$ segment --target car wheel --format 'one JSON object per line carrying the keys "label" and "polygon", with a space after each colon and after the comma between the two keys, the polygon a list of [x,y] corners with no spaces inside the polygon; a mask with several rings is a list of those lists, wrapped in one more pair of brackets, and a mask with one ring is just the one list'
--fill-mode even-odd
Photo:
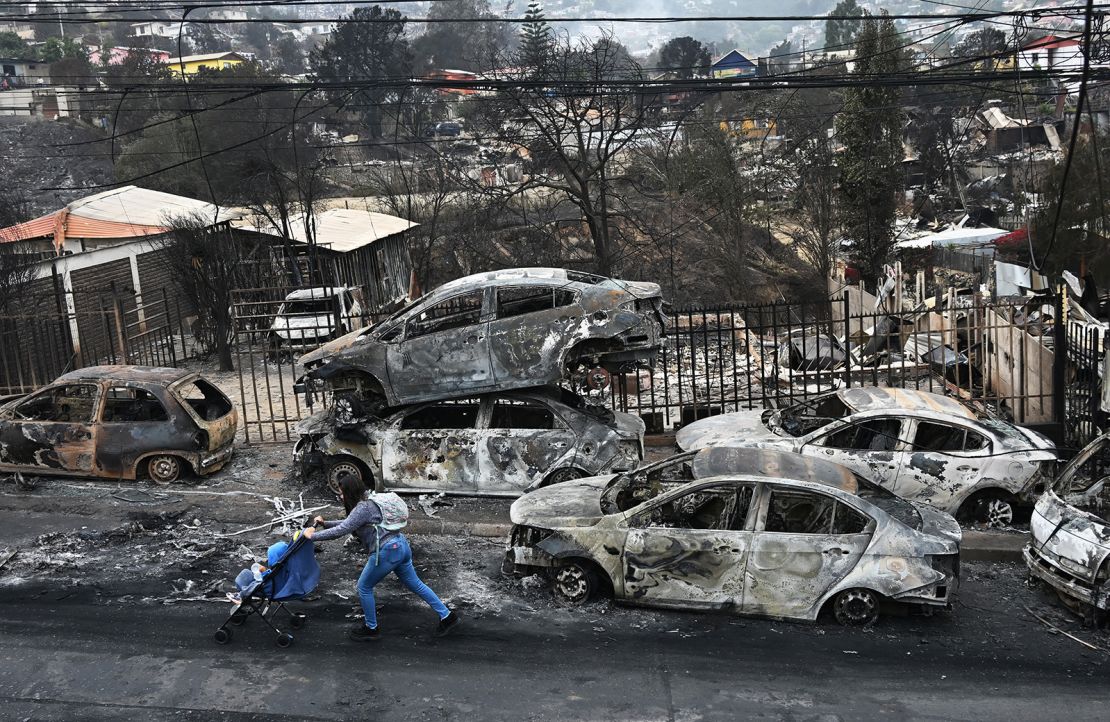
{"label": "car wheel", "polygon": [[330,462],[327,468],[326,479],[328,488],[339,498],[340,490],[339,482],[340,478],[346,475],[351,475],[362,481],[369,487],[373,486],[371,476],[361,463],[351,458],[339,458]]}
{"label": "car wheel", "polygon": [[833,609],[835,618],[843,626],[865,626],[874,623],[878,617],[879,611],[879,599],[876,593],[867,589],[851,589],[840,592],[835,598]]}
{"label": "car wheel", "polygon": [[1014,502],[1011,496],[1003,492],[986,492],[966,501],[961,510],[961,516],[963,520],[984,524],[991,528],[1002,528],[1010,526],[1013,522],[1015,514]]}
{"label": "car wheel", "polygon": [[169,455],[157,455],[149,459],[147,463],[147,473],[150,479],[156,484],[162,485],[169,484],[179,479],[182,473],[182,461],[177,457]]}
{"label": "car wheel", "polygon": [[553,590],[557,601],[570,606],[576,606],[584,604],[595,597],[600,587],[598,575],[588,564],[580,561],[570,561],[555,569],[553,573],[554,585]]}
{"label": "car wheel", "polygon": [[580,470],[573,467],[567,467],[558,469],[548,475],[541,486],[548,486],[582,478],[586,475]]}

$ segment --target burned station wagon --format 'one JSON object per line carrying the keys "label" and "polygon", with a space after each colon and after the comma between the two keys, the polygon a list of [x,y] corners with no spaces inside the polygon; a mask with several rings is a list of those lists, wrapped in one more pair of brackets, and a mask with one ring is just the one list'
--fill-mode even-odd
{"label": "burned station wagon", "polygon": [[653,362],[664,332],[661,290],[657,284],[610,279],[578,272],[551,268],[527,268],[476,274],[441,286],[381,323],[335,340],[301,357],[308,381],[324,381],[334,394],[361,404],[395,406],[498,390],[509,390],[554,384],[571,377],[600,387],[606,384],[610,372],[626,371]]}
{"label": "burned station wagon", "polygon": [[1024,557],[1031,574],[1054,588],[1068,606],[1081,613],[1105,618],[1110,609],[1110,483],[1110,434],[1099,437],[1078,453],[1036,503],[1030,522],[1031,539],[1024,551]]}
{"label": "burned station wagon", "polygon": [[884,601],[902,602],[931,610],[948,606],[957,590],[960,529],[952,517],[936,509],[902,500],[835,463],[775,450],[714,447],[694,453],[686,453],[630,473],[579,480],[529,494],[514,502],[507,568],[521,574],[549,570],[557,597],[570,604],[582,603],[601,591],[631,603],[668,607],[720,609],[766,617],[814,620],[827,609],[843,624],[865,624],[875,620]]}
{"label": "burned station wagon", "polygon": [[228,397],[200,375],[174,368],[127,366],[100,366],[84,368],[65,374],[46,387],[0,406],[0,470],[124,479],[146,477],[157,483],[171,483],[189,470],[202,475],[217,471],[231,458],[238,416]]}
{"label": "burned station wagon", "polygon": [[410,406],[360,426],[337,425],[334,409],[316,414],[298,427],[301,436],[295,448],[295,461],[305,473],[324,467],[329,487],[337,491],[340,474],[352,474],[381,489],[513,497],[537,487],[613,470],[623,471],[635,468],[643,458],[644,422],[635,416],[588,403],[585,399],[556,386],[520,392],[486,395]]}
{"label": "burned station wagon", "polygon": [[676,438],[680,449],[693,450],[716,444],[790,450],[840,463],[907,500],[925,502],[965,520],[1003,526],[1012,523],[1017,505],[1030,505],[1052,477],[1057,459],[1053,443],[1036,432],[976,413],[954,399],[917,390],[865,387],[841,389],[783,409],[730,413],[699,420],[680,430]]}

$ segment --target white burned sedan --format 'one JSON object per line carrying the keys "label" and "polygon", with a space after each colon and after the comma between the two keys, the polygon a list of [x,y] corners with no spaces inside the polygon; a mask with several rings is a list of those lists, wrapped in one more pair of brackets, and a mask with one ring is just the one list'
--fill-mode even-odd
{"label": "white burned sedan", "polygon": [[685,453],[628,474],[577,480],[522,496],[511,508],[512,529],[505,569],[522,575],[547,570],[553,578],[555,595],[568,604],[582,603],[603,591],[630,603],[669,607],[720,609],[765,617],[814,620],[827,609],[844,625],[872,623],[885,600],[932,609],[949,606],[958,584],[960,529],[951,516],[927,506],[904,501],[858,477],[840,465],[787,452],[717,447],[694,453]]}
{"label": "white burned sedan", "polygon": [[1005,527],[1013,521],[1016,505],[1031,504],[1052,477],[1057,459],[1053,443],[1036,432],[975,413],[955,399],[925,392],[893,388],[857,387],[824,394],[784,409],[743,411],[705,418],[680,429],[675,439],[682,450],[694,450],[717,444],[788,450],[840,463],[903,498],[929,504],[965,520]]}

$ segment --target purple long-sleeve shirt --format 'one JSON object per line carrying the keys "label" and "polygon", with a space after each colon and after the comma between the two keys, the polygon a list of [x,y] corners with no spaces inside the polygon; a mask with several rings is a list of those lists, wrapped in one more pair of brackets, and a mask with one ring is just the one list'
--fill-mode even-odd
{"label": "purple long-sleeve shirt", "polygon": [[[381,511],[377,504],[369,500],[363,500],[354,507],[344,520],[338,521],[327,521],[323,523],[324,529],[316,532],[313,537],[313,541],[325,541],[339,538],[349,533],[354,534],[362,543],[364,547],[373,550],[376,546],[375,535],[382,518]],[[377,543],[381,543],[399,534],[399,532],[382,530],[381,536]]]}

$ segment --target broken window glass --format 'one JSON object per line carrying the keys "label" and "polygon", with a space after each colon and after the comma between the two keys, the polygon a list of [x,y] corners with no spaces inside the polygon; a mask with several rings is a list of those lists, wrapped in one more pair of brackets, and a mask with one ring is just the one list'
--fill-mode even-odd
{"label": "broken window glass", "polygon": [[222,418],[232,410],[232,405],[229,399],[218,389],[205,379],[199,379],[180,384],[174,387],[175,392],[204,420],[210,421]]}
{"label": "broken window glass", "polygon": [[499,399],[494,402],[490,428],[509,429],[551,429],[558,428],[553,412],[544,406],[536,403],[514,399]]}
{"label": "broken window glass", "polygon": [[164,406],[151,392],[142,389],[123,387],[114,387],[109,389],[105,404],[102,420],[107,423],[167,421],[168,416]]}
{"label": "broken window glass", "polygon": [[567,270],[567,280],[574,282],[592,285],[596,285],[604,282],[610,279],[605,277],[577,271]]}
{"label": "broken window glass", "polygon": [[67,384],[48,388],[17,406],[15,410],[16,418],[35,421],[70,422],[88,423],[93,421],[93,415],[100,387],[93,384]]}
{"label": "broken window glass", "polygon": [[710,487],[685,494],[653,508],[632,522],[635,527],[658,527],[701,530],[743,530],[754,489],[751,485],[731,485]]}
{"label": "broken window glass", "polygon": [[686,452],[617,477],[606,489],[602,498],[602,506],[606,513],[613,513],[627,511],[640,504],[693,480],[692,459],[697,452]]}
{"label": "broken window glass", "polygon": [[868,421],[853,423],[817,441],[819,445],[836,449],[890,452],[894,451],[898,442],[901,423],[899,419],[873,419]]}
{"label": "broken window glass", "polygon": [[406,336],[412,338],[475,324],[481,319],[483,291],[479,290],[452,297],[426,308],[415,317],[409,320]]}
{"label": "broken window glass", "polygon": [[427,429],[473,429],[477,419],[480,401],[476,399],[465,399],[454,401],[445,401],[421,408],[407,415],[402,421],[400,428],[408,430]]}
{"label": "broken window glass", "polygon": [[868,519],[855,510],[827,496],[803,490],[772,489],[765,526],[767,532],[802,534],[852,534],[864,532],[868,525]]}
{"label": "broken window glass", "polygon": [[576,299],[575,294],[570,290],[546,286],[528,286],[503,288],[497,290],[497,318],[505,318],[572,305]]}

